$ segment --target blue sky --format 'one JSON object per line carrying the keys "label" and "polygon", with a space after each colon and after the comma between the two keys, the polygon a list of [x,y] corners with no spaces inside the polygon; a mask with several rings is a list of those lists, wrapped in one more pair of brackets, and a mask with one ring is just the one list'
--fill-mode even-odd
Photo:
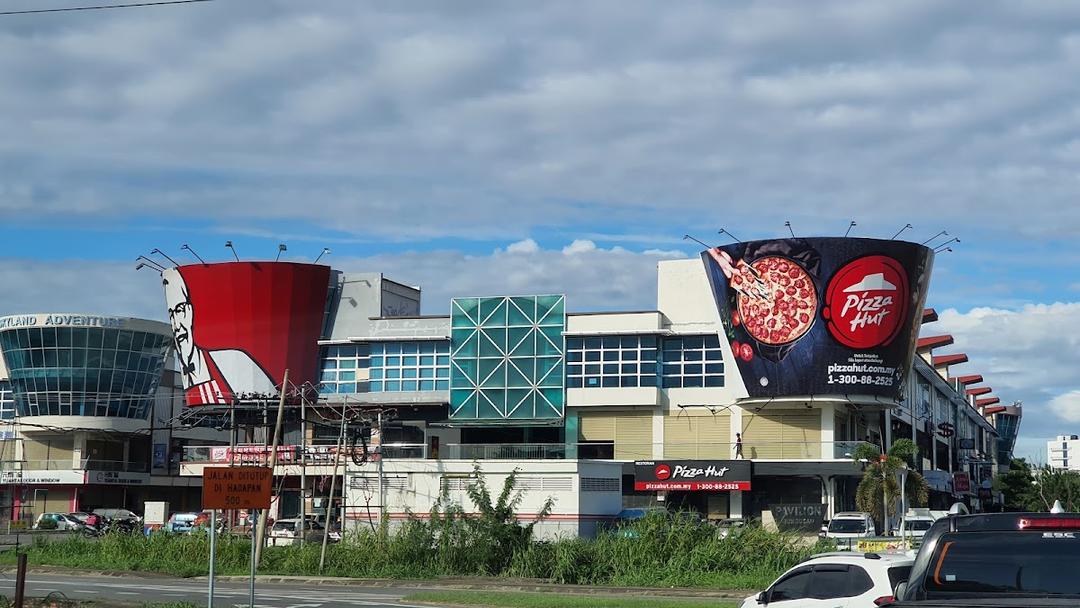
{"label": "blue sky", "polygon": [[[208,259],[225,259],[230,239],[244,258],[272,257],[283,240],[292,259],[310,259],[329,246],[333,265],[348,270],[375,270],[424,287],[426,312],[444,312],[451,294],[561,291],[575,310],[654,307],[656,260],[695,254],[683,233],[714,243],[722,226],[744,239],[785,235],[785,220],[801,235],[840,235],[854,219],[853,235],[889,237],[907,222],[915,227],[904,234],[919,242],[944,229],[962,240],[937,260],[929,303],[946,313],[933,330],[956,334],[956,350],[970,354],[965,373],[982,373],[1004,401],[1025,401],[1022,452],[1044,458],[1040,442],[1060,432],[1080,432],[1080,292],[1080,173],[1080,33],[1080,6],[1073,2],[686,2],[677,7],[646,1],[547,2],[536,4],[351,1],[221,0],[195,6],[0,18],[0,281],[9,286],[0,300],[0,314],[29,310],[84,310],[163,316],[154,275],[134,272],[134,258],[158,246],[179,260],[184,242]],[[7,10],[71,5],[59,0],[8,0]]]}

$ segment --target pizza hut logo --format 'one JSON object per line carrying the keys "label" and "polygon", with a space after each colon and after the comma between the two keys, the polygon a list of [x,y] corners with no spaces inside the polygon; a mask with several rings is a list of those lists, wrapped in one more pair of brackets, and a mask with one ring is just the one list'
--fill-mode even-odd
{"label": "pizza hut logo", "polygon": [[660,464],[655,467],[655,475],[656,479],[661,481],[669,479],[671,475],[671,469],[669,465],[664,464]]}
{"label": "pizza hut logo", "polygon": [[906,271],[895,259],[881,255],[873,255],[856,259],[842,267],[833,277],[828,286],[823,314],[828,321],[828,329],[835,339],[846,346],[856,349],[869,349],[889,344],[898,334],[907,315],[910,295]]}

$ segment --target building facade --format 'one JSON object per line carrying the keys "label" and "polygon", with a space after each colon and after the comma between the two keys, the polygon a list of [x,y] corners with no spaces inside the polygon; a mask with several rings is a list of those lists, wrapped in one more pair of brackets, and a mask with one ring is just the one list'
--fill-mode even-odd
{"label": "building facade", "polygon": [[1080,435],[1059,435],[1053,440],[1047,441],[1047,463],[1051,468],[1061,470],[1080,470]]}
{"label": "building facade", "polygon": [[170,442],[174,439],[172,420],[181,407],[175,371],[171,370],[173,335],[169,324],[134,318],[98,315],[42,313],[0,317],[0,418],[4,427],[0,451],[0,518],[29,521],[42,512],[71,512],[83,509],[125,507],[140,511],[145,499],[170,500],[180,508],[198,503],[198,481],[178,477],[179,448],[170,464]]}
{"label": "building facade", "polygon": [[[696,259],[659,262],[656,310],[577,313],[563,294],[511,295],[453,298],[448,315],[420,316],[420,290],[373,274],[330,273],[322,335],[313,347],[319,395],[298,405],[308,413],[285,423],[284,443],[278,453],[282,492],[274,507],[279,518],[310,513],[341,517],[347,525],[368,525],[380,511],[395,520],[427,511],[441,494],[459,497],[476,464],[497,483],[516,468],[529,497],[520,517],[529,518],[529,506],[548,497],[557,499],[553,521],[542,532],[591,534],[598,523],[629,507],[690,508],[711,519],[751,517],[768,519],[795,506],[819,505],[823,517],[855,507],[855,491],[863,472],[850,456],[861,442],[886,447],[899,438],[911,438],[920,448],[919,468],[932,486],[935,507],[962,500],[977,510],[995,502],[988,483],[1012,448],[1000,442],[988,389],[977,388],[982,377],[950,375],[967,357],[933,353],[952,343],[949,337],[918,338],[916,328],[937,318],[921,305],[929,275],[928,258],[918,247],[861,239],[786,242],[782,257],[770,243],[753,244]],[[185,452],[182,474],[196,476],[209,464],[266,461],[265,438],[261,444],[189,446]],[[642,472],[657,476],[697,470],[706,477],[641,480]],[[706,478],[709,471],[746,471],[745,479]],[[747,259],[754,268],[724,266],[734,259]],[[764,284],[778,291],[764,308]],[[745,277],[751,288],[740,288],[737,277]]]}

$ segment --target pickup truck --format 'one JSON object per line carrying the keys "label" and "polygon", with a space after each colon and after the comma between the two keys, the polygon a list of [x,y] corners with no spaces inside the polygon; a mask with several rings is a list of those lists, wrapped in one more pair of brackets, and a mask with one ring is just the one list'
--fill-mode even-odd
{"label": "pickup truck", "polygon": [[952,515],[939,519],[925,535],[908,580],[893,591],[897,601],[889,605],[899,608],[1042,606],[1080,606],[1080,513],[998,513],[994,514]]}

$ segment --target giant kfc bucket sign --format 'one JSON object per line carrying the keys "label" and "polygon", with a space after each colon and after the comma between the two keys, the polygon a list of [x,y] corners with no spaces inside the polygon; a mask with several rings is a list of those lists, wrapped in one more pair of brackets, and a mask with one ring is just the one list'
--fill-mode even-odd
{"label": "giant kfc bucket sign", "polygon": [[807,238],[743,242],[702,252],[723,326],[750,398],[825,395],[861,395],[899,401],[913,356],[934,255],[926,246],[900,241],[846,238]]}
{"label": "giant kfc bucket sign", "polygon": [[162,275],[167,304],[188,405],[230,404],[249,396],[271,396],[279,393],[286,368],[291,386],[317,386],[318,348],[328,291],[330,270],[327,266],[281,262],[231,262],[212,264],[193,264],[166,270]]}

